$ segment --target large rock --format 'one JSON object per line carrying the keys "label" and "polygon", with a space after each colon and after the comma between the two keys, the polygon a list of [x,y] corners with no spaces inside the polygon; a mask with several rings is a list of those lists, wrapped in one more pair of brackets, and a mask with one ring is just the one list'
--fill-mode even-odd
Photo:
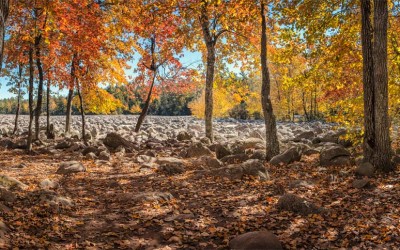
{"label": "large rock", "polygon": [[211,174],[215,176],[224,177],[226,177],[232,180],[237,179],[242,179],[245,175],[257,177],[262,180],[269,180],[269,175],[266,169],[260,160],[249,160],[245,162],[240,164],[235,164],[229,165],[226,167],[219,168],[217,169],[211,170]]}
{"label": "large rock", "polygon": [[125,147],[128,152],[133,152],[134,150],[138,150],[138,148],[136,144],[127,140],[117,133],[113,133],[115,132],[107,134],[107,135],[103,141],[104,145],[105,145],[113,149],[115,149],[121,146]]}
{"label": "large rock", "polygon": [[203,156],[199,158],[192,161],[193,165],[198,166],[203,166],[212,169],[218,168],[223,166],[222,162],[219,160],[211,156]]}
{"label": "large rock", "polygon": [[11,177],[4,175],[0,175],[0,186],[2,186],[8,189],[19,189],[23,190],[27,188],[28,187],[27,185],[12,177]]}
{"label": "large rock", "polygon": [[278,201],[277,205],[278,209],[284,210],[304,215],[321,213],[320,212],[323,210],[312,203],[303,198],[300,197],[293,194],[284,194]]}
{"label": "large rock", "polygon": [[10,191],[4,188],[0,188],[0,201],[11,202],[13,202],[16,198],[16,196]]}
{"label": "large rock", "polygon": [[230,155],[233,153],[225,146],[220,144],[216,144],[214,147],[214,150],[216,154],[217,159],[221,159],[226,156]]}
{"label": "large rock", "polygon": [[180,141],[182,141],[191,140],[193,136],[187,132],[185,131],[180,131],[177,136],[177,140]]}
{"label": "large rock", "polygon": [[268,231],[256,231],[254,232],[249,232],[238,236],[231,240],[229,244],[229,248],[233,250],[278,250],[283,249],[281,244],[278,238],[272,233]]}
{"label": "large rock", "polygon": [[227,164],[235,164],[244,162],[248,160],[249,160],[249,156],[246,154],[245,153],[241,153],[241,154],[228,155],[220,159],[223,162]]}
{"label": "large rock", "polygon": [[163,173],[167,175],[173,175],[180,174],[185,172],[185,169],[183,165],[169,164],[164,164],[160,166],[159,166],[158,170]]}
{"label": "large rock", "polygon": [[357,175],[371,177],[374,175],[375,168],[374,167],[371,163],[367,162],[363,162],[357,167],[356,172]]}
{"label": "large rock", "polygon": [[341,146],[335,146],[331,147],[326,147],[321,150],[320,157],[320,165],[323,166],[334,166],[349,165],[350,163],[350,152],[343,147]]}
{"label": "large rock", "polygon": [[68,161],[70,162],[65,162],[61,163],[56,173],[59,174],[70,174],[82,172],[85,172],[86,170],[85,166],[81,163],[77,161]]}
{"label": "large rock", "polygon": [[270,160],[270,164],[275,166],[282,165],[280,164],[286,165],[292,163],[296,161],[300,161],[301,157],[301,153],[299,148],[297,147],[293,147],[287,150],[283,153],[274,157]]}
{"label": "large rock", "polygon": [[201,143],[194,143],[196,144],[192,144],[186,151],[184,155],[188,158],[194,157],[209,156],[213,155],[212,151]]}
{"label": "large rock", "polygon": [[315,136],[314,132],[312,131],[307,131],[303,132],[296,136],[293,140],[293,141],[298,142],[299,142],[303,139],[312,140]]}

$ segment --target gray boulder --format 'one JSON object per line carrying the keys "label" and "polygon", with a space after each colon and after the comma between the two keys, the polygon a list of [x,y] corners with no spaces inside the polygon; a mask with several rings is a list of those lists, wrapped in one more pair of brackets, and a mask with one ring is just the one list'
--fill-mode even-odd
{"label": "gray boulder", "polygon": [[188,158],[195,157],[199,157],[207,155],[209,156],[213,155],[212,151],[201,143],[194,143],[196,144],[192,144],[186,151],[184,155]]}
{"label": "gray boulder", "polygon": [[55,172],[58,174],[65,174],[63,175],[77,173],[86,171],[86,169],[83,164],[77,161],[68,161],[70,162],[65,162],[61,163],[57,171]]}
{"label": "gray boulder", "polygon": [[356,170],[356,174],[362,176],[372,177],[374,174],[375,169],[373,165],[371,163],[367,162],[360,163]]}
{"label": "gray boulder", "polygon": [[229,242],[229,248],[233,250],[279,250],[283,249],[281,243],[277,237],[272,233],[268,231],[256,231],[254,232],[249,232],[238,236],[233,239]]}
{"label": "gray boulder", "polygon": [[331,147],[326,147],[321,150],[320,157],[320,165],[323,166],[334,166],[349,165],[350,163],[350,152],[343,147],[341,146],[335,146]]}
{"label": "gray boulder", "polygon": [[180,141],[182,141],[191,140],[193,136],[187,132],[185,131],[180,131],[177,136],[177,140]]}
{"label": "gray boulder", "polygon": [[312,203],[303,198],[300,197],[293,194],[284,194],[278,201],[277,205],[278,209],[300,214],[304,215],[315,214],[322,212],[322,209],[318,207]]}
{"label": "gray boulder", "polygon": [[270,164],[276,166],[283,164],[281,165],[286,165],[292,163],[296,161],[300,161],[301,157],[301,153],[299,148],[297,147],[293,147],[287,150],[283,153],[274,157],[270,160]]}

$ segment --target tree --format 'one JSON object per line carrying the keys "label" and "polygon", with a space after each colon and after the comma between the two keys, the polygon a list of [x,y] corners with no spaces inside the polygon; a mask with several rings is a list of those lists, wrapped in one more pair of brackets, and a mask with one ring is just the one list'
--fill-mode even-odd
{"label": "tree", "polygon": [[279,143],[277,137],[276,123],[271,100],[270,95],[270,79],[267,61],[267,29],[265,8],[265,4],[263,0],[261,0],[260,6],[261,24],[262,29],[261,34],[261,55],[260,53],[262,72],[262,92],[261,90],[262,105],[264,116],[266,132],[266,156],[267,160],[269,160],[276,155],[279,154]]}
{"label": "tree", "polygon": [[374,0],[374,26],[373,49],[373,72],[375,107],[374,105],[375,131],[374,166],[378,169],[384,171],[388,171],[392,170],[391,157],[392,156],[390,140],[390,128],[388,112],[388,77],[387,60],[388,62],[387,43],[388,17],[388,0]]}
{"label": "tree", "polygon": [[4,44],[5,32],[6,28],[6,24],[8,17],[9,14],[10,0],[1,0],[0,3],[0,69],[1,71],[3,58]]}

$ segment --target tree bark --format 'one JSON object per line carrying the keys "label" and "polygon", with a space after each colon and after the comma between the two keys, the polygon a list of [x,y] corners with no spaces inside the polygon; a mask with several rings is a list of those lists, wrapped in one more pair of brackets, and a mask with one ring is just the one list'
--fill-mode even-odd
{"label": "tree bark", "polygon": [[70,122],[71,124],[71,117],[72,105],[72,101],[74,93],[75,78],[75,66],[77,54],[75,53],[74,53],[71,64],[71,70],[70,75],[71,77],[69,89],[67,100],[66,117],[65,132],[66,134],[70,133],[71,127]]}
{"label": "tree bark", "polygon": [[267,33],[265,11],[265,6],[263,1],[261,1],[261,24],[262,28],[261,41],[261,51],[260,58],[261,56],[262,78],[262,88],[261,92],[262,106],[264,115],[266,132],[266,159],[269,160],[273,157],[279,154],[279,144],[277,136],[276,123],[272,105],[270,97],[270,79],[268,66],[267,61]]}
{"label": "tree bark", "polygon": [[361,12],[362,24],[361,37],[362,43],[363,65],[363,88],[364,110],[364,126],[363,149],[363,153],[364,161],[373,163],[373,159],[375,144],[375,113],[374,109],[375,105],[374,86],[374,77],[373,54],[373,31],[371,21],[371,0],[361,0]]}
{"label": "tree bark", "polygon": [[47,118],[46,116],[47,121],[46,132],[47,137],[49,140],[51,136],[52,138],[50,131],[50,92],[51,80],[48,80],[47,84],[46,99],[46,111]]}
{"label": "tree bark", "polygon": [[28,133],[27,146],[27,150],[29,153],[32,152],[32,127],[34,111],[33,104],[33,86],[34,82],[33,55],[33,50],[32,45],[29,50],[29,86],[28,90],[29,94],[29,120]]}
{"label": "tree bark", "polygon": [[0,0],[0,70],[2,69],[2,65],[4,48],[4,43],[6,26],[6,22],[8,18],[10,0]]}
{"label": "tree bark", "polygon": [[393,170],[391,159],[392,154],[390,140],[390,133],[389,131],[390,127],[388,111],[388,89],[387,46],[388,11],[388,0],[374,0],[374,31],[373,54],[375,97],[375,149],[374,164],[377,169],[387,172],[388,171]]}
{"label": "tree bark", "polygon": [[18,129],[18,122],[20,110],[20,106],[21,92],[22,74],[22,67],[23,66],[19,65],[18,70],[18,81],[17,85],[18,91],[17,102],[16,113],[15,120],[14,124],[13,135],[15,135]]}
{"label": "tree bark", "polygon": [[144,106],[136,124],[135,128],[135,132],[139,132],[141,126],[146,116],[150,105],[151,97],[157,73],[157,70],[154,70],[153,73],[152,83]]}
{"label": "tree bark", "polygon": [[40,35],[35,38],[35,47],[36,59],[36,63],[38,70],[39,76],[39,80],[37,94],[37,102],[35,116],[35,135],[34,139],[37,140],[39,139],[40,127],[40,117],[42,109],[43,95],[43,88],[44,80],[43,69],[41,59],[41,49],[40,47],[41,35]]}
{"label": "tree bark", "polygon": [[84,103],[80,88],[80,85],[78,79],[76,79],[77,87],[77,91],[80,102],[81,122],[82,120],[82,137],[84,141],[85,144],[87,144],[87,139],[85,135],[86,135],[85,126],[86,126],[85,122],[85,118]]}
{"label": "tree bark", "polygon": [[205,92],[205,116],[206,138],[207,136],[212,142],[213,140],[213,88],[215,65],[216,58],[215,51],[215,47],[218,36],[219,35],[211,34],[209,26],[209,18],[207,14],[207,10],[206,8],[207,4],[205,1],[201,10],[200,21],[202,29],[204,42],[207,48],[207,62]]}

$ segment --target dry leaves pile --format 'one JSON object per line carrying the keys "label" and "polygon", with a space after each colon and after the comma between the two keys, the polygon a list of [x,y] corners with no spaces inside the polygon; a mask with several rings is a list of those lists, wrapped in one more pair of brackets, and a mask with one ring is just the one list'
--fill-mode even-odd
{"label": "dry leaves pile", "polygon": [[[18,198],[12,202],[0,202],[0,218],[6,225],[0,225],[0,248],[18,247],[22,249],[44,248],[57,249],[226,249],[229,241],[238,234],[251,231],[266,229],[277,235],[286,249],[322,249],[344,247],[371,248],[400,248],[400,172],[372,179],[369,188],[355,189],[351,184],[354,179],[354,167],[320,168],[315,157],[306,157],[300,162],[284,167],[266,166],[271,176],[271,181],[261,181],[250,178],[237,181],[195,174],[196,166],[190,165],[185,173],[168,177],[158,172],[140,171],[140,166],[127,158],[106,163],[83,160],[88,172],[67,176],[55,175],[59,162],[75,157],[69,154],[28,156],[20,151],[1,151],[0,174],[17,178],[29,187],[25,190],[13,190]],[[284,192],[296,194],[325,209],[323,213],[306,216],[278,210],[276,205],[279,198]],[[56,181],[59,185],[54,190],[58,195],[71,198],[74,204],[69,206],[51,204],[41,201],[39,184],[44,178]],[[160,199],[140,199],[137,195],[150,192],[169,192],[173,197],[164,196]],[[14,168],[22,162],[27,165],[23,168]]]}

